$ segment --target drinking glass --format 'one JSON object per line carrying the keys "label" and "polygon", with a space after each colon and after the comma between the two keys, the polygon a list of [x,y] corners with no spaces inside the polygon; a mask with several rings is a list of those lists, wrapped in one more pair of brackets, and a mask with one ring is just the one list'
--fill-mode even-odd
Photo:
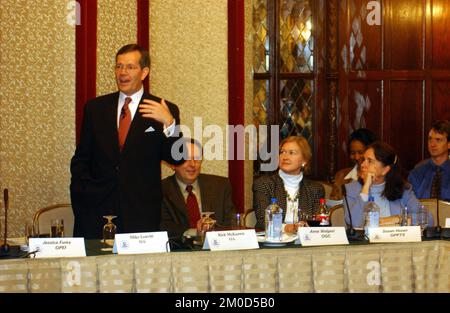
{"label": "drinking glass", "polygon": [[64,220],[62,219],[52,219],[51,222],[51,236],[52,238],[57,237],[64,237]]}
{"label": "drinking glass", "polygon": [[107,219],[107,223],[104,225],[103,230],[103,243],[108,246],[113,246],[114,244],[114,240],[117,229],[117,226],[111,221],[115,218],[117,218],[117,216],[109,215],[105,215],[107,216],[103,216],[103,218]]}
{"label": "drinking glass", "polygon": [[237,213],[233,215],[232,224],[233,225],[231,225],[233,229],[241,229],[243,227],[242,222],[242,217],[240,213]]}
{"label": "drinking glass", "polygon": [[421,205],[417,213],[417,219],[416,224],[420,226],[422,234],[423,234],[424,230],[428,227],[429,219],[428,220],[429,214],[428,208],[423,205]]}
{"label": "drinking glass", "polygon": [[35,234],[33,227],[33,226],[32,222],[27,220],[25,223],[24,227],[24,231],[25,243],[28,247],[29,244],[29,238],[34,236]]}
{"label": "drinking glass", "polygon": [[216,222],[211,216],[215,214],[215,212],[202,212],[201,214],[202,216],[197,225],[198,225],[197,230],[197,234],[200,238],[200,241],[203,246],[206,232],[213,230],[214,226]]}

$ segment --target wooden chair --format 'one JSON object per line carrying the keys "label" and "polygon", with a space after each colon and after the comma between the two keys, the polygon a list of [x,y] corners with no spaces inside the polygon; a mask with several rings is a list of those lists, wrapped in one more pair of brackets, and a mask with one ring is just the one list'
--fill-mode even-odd
{"label": "wooden chair", "polygon": [[246,211],[244,215],[244,220],[243,218],[244,225],[242,226],[249,227],[255,227],[256,223],[256,217],[254,209],[250,209]]}
{"label": "wooden chair", "polygon": [[336,205],[330,208],[330,218],[331,226],[336,227],[345,227],[344,214],[344,208],[342,204],[338,204],[340,205]]}
{"label": "wooden chair", "polygon": [[64,237],[73,237],[74,217],[71,204],[57,204],[39,209],[34,215],[33,220],[33,228],[35,235],[39,235],[50,234],[51,220],[54,219],[64,219]]}
{"label": "wooden chair", "polygon": [[[446,218],[450,218],[450,202],[439,200],[439,224],[441,227],[445,227],[445,224]],[[437,202],[435,198],[432,198],[428,199],[419,199],[420,203],[426,206],[431,213],[432,214],[434,223],[433,226],[437,226]]]}
{"label": "wooden chair", "polygon": [[325,199],[330,199],[330,196],[332,191],[333,185],[326,181],[319,181],[319,183],[321,183],[325,190]]}

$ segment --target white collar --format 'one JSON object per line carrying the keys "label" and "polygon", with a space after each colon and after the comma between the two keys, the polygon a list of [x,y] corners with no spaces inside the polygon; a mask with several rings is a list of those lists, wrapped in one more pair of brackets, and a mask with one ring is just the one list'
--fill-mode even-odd
{"label": "white collar", "polygon": [[143,85],[140,90],[130,96],[128,96],[122,92],[120,90],[119,95],[119,103],[123,103],[125,100],[125,98],[129,97],[132,99],[132,103],[134,103],[138,104],[142,97],[144,92],[144,90]]}
{"label": "white collar", "polygon": [[356,164],[352,169],[344,178],[344,180],[348,179],[352,179],[353,181],[357,181],[358,179],[358,165]]}
{"label": "white collar", "polygon": [[286,188],[298,189],[299,185],[303,178],[303,173],[301,172],[297,175],[291,175],[286,173],[280,169],[279,169],[278,173],[282,180]]}

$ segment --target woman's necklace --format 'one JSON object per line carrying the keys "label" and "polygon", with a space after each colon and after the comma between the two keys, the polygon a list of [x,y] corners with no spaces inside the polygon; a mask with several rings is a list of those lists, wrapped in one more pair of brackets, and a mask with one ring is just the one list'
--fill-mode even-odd
{"label": "woman's necklace", "polygon": [[299,190],[298,188],[295,195],[292,199],[288,191],[285,189],[286,194],[287,198],[287,201],[296,203],[298,201],[299,197]]}

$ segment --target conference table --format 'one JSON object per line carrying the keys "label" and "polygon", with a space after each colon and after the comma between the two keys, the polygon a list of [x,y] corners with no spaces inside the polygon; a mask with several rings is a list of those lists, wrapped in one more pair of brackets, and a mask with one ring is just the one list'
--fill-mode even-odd
{"label": "conference table", "polygon": [[274,248],[261,245],[260,249],[232,251],[177,251],[165,253],[130,255],[101,254],[96,252],[97,241],[86,241],[88,257],[78,258],[16,259],[0,260],[0,292],[58,293],[63,292],[134,292],[155,293],[159,292],[206,293],[268,293],[281,292],[285,293],[300,292],[374,292],[450,292],[450,240],[431,240],[414,243],[364,244],[360,243],[338,246],[304,247],[295,245]]}

